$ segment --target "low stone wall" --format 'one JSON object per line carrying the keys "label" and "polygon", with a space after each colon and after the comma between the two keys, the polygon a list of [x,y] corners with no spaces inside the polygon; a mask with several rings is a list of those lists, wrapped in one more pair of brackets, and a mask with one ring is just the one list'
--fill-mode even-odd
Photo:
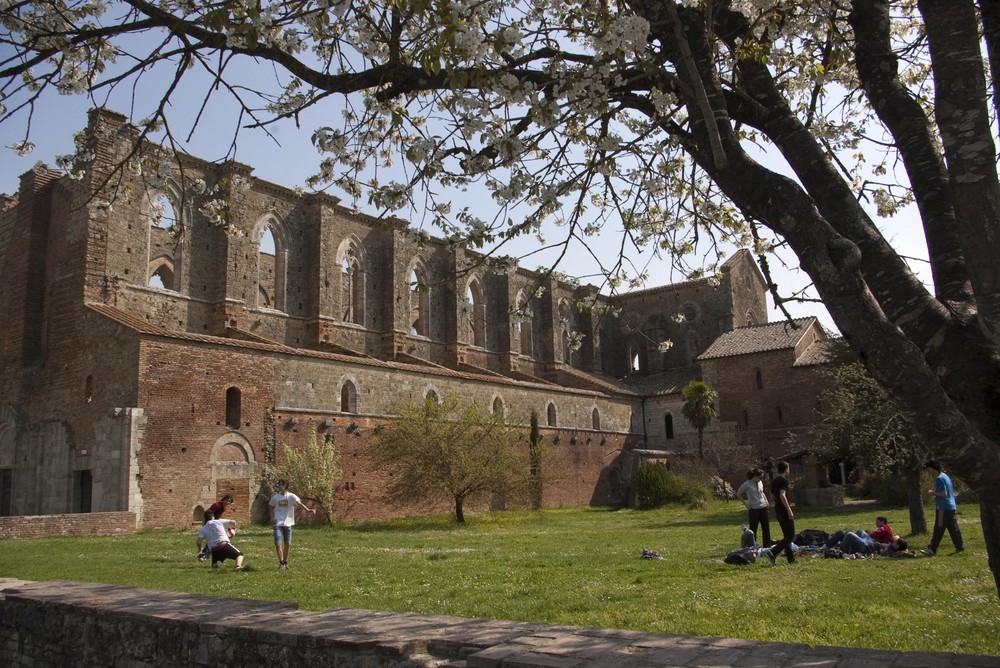
{"label": "low stone wall", "polygon": [[109,536],[133,534],[137,530],[135,512],[101,512],[99,513],[85,513],[27,516],[0,516],[0,539],[34,538],[53,536]]}
{"label": "low stone wall", "polygon": [[[310,612],[298,610],[295,603],[227,599],[90,583],[62,582],[30,582],[0,579],[0,665],[12,667],[125,666],[132,668],[168,666],[335,666],[339,668],[673,668],[680,666],[765,666],[779,668],[806,666],[857,666],[951,668],[1000,668],[1000,657],[811,646],[801,644],[644,633],[635,631],[535,624],[520,622],[347,609]],[[235,577],[254,577],[251,571]]]}

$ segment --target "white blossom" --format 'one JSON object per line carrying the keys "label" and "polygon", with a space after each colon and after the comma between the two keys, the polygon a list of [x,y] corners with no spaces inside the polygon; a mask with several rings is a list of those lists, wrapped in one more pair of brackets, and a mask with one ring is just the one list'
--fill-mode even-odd
{"label": "white blossom", "polygon": [[205,216],[211,224],[218,225],[224,225],[226,222],[226,216],[228,209],[227,203],[221,199],[214,199],[204,203],[198,210]]}
{"label": "white blossom", "polygon": [[583,339],[587,336],[576,330],[569,332],[567,339],[569,352],[577,352],[582,346]]}
{"label": "white blossom", "polygon": [[35,146],[32,142],[26,140],[24,141],[17,142],[9,147],[20,157],[24,157],[30,154],[34,150]]}

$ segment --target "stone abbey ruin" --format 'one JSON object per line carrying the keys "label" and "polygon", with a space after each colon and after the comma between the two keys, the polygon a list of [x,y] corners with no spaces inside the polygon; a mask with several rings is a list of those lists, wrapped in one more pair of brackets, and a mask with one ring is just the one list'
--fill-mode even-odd
{"label": "stone abbey ruin", "polygon": [[748,251],[734,253],[719,276],[607,297],[591,287],[490,259],[443,240],[418,236],[404,222],[360,215],[326,194],[305,194],[254,178],[250,166],[158,157],[158,146],[129,158],[137,133],[118,113],[95,109],[82,139],[89,165],[78,175],[37,168],[22,175],[18,193],[4,197],[0,219],[0,317],[4,323],[0,364],[0,515],[49,515],[88,512],[133,512],[138,527],[182,527],[199,518],[201,510],[227,491],[236,497],[236,519],[249,519],[256,496],[255,464],[279,458],[283,445],[300,446],[315,434],[334,437],[345,476],[338,488],[336,519],[369,519],[428,509],[390,509],[380,498],[386,475],[367,462],[365,446],[394,403],[456,393],[524,424],[534,410],[563,472],[545,491],[544,506],[626,503],[638,456],[655,451],[690,453],[697,436],[682,414],[680,391],[690,379],[703,378],[720,394],[717,429],[766,458],[786,455],[788,435],[800,434],[814,420],[827,336],[814,318],[768,324],[764,280]]}

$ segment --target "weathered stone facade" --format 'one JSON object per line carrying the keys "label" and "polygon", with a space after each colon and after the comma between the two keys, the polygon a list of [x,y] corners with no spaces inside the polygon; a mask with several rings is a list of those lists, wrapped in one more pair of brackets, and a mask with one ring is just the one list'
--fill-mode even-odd
{"label": "weathered stone facade", "polygon": [[[280,459],[283,445],[300,446],[316,433],[335,437],[345,473],[337,503],[338,517],[365,519],[397,514],[378,499],[387,475],[371,466],[364,453],[374,426],[390,417],[393,403],[454,393],[504,412],[516,424],[525,425],[535,410],[566,474],[545,489],[546,505],[612,504],[625,500],[622,459],[635,446],[666,448],[694,433],[680,417],[678,388],[642,390],[651,377],[697,377],[696,359],[722,332],[766,321],[764,281],[748,253],[737,253],[720,277],[605,298],[596,289],[485,258],[458,245],[414,234],[403,221],[377,219],[345,209],[330,195],[307,195],[253,178],[249,167],[235,163],[216,165],[183,155],[179,165],[151,146],[116,173],[136,134],[118,113],[93,111],[87,133],[94,158],[81,181],[51,171],[27,172],[0,217],[0,313],[5,324],[0,362],[0,514],[131,511],[141,527],[183,526],[199,518],[202,509],[227,491],[237,498],[235,518],[246,520],[257,495],[252,478],[257,462]],[[659,415],[666,405],[676,417],[669,437]],[[667,351],[657,345],[667,338],[676,343]],[[661,426],[644,414],[648,404]]]}

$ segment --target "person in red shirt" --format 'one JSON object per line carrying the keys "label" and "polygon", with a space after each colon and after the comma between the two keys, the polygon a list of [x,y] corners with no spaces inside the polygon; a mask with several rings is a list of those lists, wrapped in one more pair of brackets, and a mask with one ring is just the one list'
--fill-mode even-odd
{"label": "person in red shirt", "polygon": [[824,549],[838,547],[844,554],[884,554],[892,552],[897,552],[907,549],[907,545],[904,540],[895,535],[885,516],[877,516],[876,521],[876,530],[868,532],[860,529],[855,532],[838,531],[831,535],[824,545]]}
{"label": "person in red shirt", "polygon": [[876,542],[884,544],[891,544],[894,539],[894,534],[893,530],[889,524],[886,517],[882,516],[878,516],[875,521],[876,523],[876,527],[875,531],[868,532],[869,537],[873,539]]}
{"label": "person in red shirt", "polygon": [[223,515],[230,505],[233,503],[234,499],[232,495],[228,494],[224,496],[217,502],[211,505],[208,509],[208,511],[213,513],[215,519],[221,519]]}

